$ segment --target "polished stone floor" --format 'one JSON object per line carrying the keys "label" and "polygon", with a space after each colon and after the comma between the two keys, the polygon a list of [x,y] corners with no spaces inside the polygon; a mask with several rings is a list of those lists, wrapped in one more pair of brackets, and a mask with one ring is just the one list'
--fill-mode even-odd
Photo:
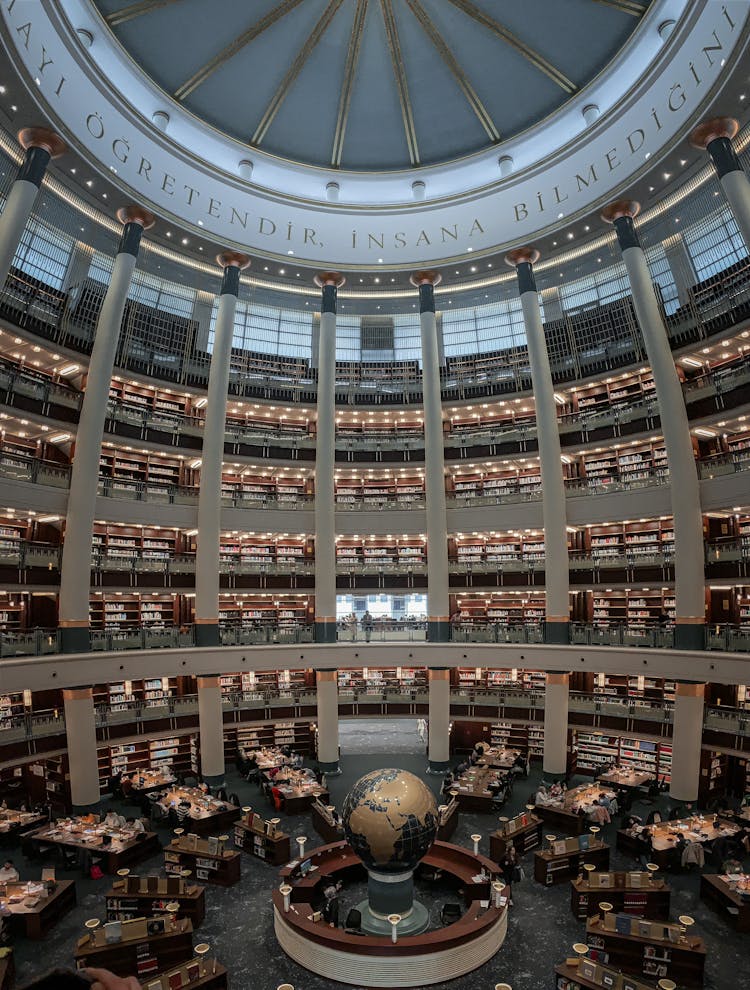
{"label": "polished stone floor", "polygon": [[[229,969],[232,990],[274,990],[280,983],[289,982],[298,990],[323,990],[335,985],[304,970],[279,951],[273,932],[269,892],[278,882],[275,869],[252,857],[243,856],[241,882],[233,888],[208,887],[206,900],[207,914],[196,941],[208,941]],[[497,982],[506,981],[516,990],[542,990],[554,987],[553,968],[584,935],[584,925],[571,915],[569,884],[547,889],[528,879],[514,887],[507,941],[495,958],[474,973],[442,985],[448,990],[491,990]],[[423,744],[419,741],[414,720],[399,722],[380,722],[369,731],[351,722],[342,726],[342,774],[329,780],[333,802],[340,808],[345,795],[355,780],[369,770],[391,765],[419,774],[437,792],[441,778],[427,775]],[[672,878],[672,917],[687,913],[696,918],[696,933],[703,936],[707,944],[706,990],[727,990],[731,987],[747,986],[750,936],[736,934],[720,917],[706,908],[698,898],[699,875],[682,873]],[[85,918],[104,917],[104,895],[112,878],[95,881],[58,867],[59,878],[77,879],[78,907],[57,925],[42,944],[19,938],[15,944],[19,987],[56,965],[71,965],[74,942],[82,934]],[[495,819],[488,815],[462,815],[453,842],[469,847],[471,833],[483,834],[481,851],[487,854]],[[232,773],[228,773],[229,791],[236,790],[242,801],[268,813],[258,790]],[[535,768],[529,781],[519,781],[505,813],[520,811],[541,775]],[[283,819],[282,827],[294,836],[307,835],[315,842],[308,815]],[[15,858],[23,879],[38,877],[41,864],[25,862],[18,853]],[[138,868],[139,873],[159,871],[163,862],[160,854]],[[612,868],[626,868],[633,863],[613,850]],[[430,915],[437,919],[441,905],[438,897],[430,899]],[[615,824],[605,827],[604,838],[614,843]],[[358,749],[365,740],[374,747],[365,753]],[[634,810],[645,815],[649,809],[636,804]],[[531,855],[523,861],[530,875]],[[344,896],[343,907],[349,905],[349,895]],[[166,842],[169,832],[162,829],[162,837]]]}

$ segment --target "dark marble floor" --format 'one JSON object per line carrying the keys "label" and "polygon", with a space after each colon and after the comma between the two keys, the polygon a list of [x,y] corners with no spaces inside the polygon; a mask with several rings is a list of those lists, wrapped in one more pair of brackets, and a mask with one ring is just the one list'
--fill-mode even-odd
{"label": "dark marble floor", "polygon": [[[238,990],[274,990],[280,983],[289,982],[298,990],[319,990],[336,986],[296,965],[279,950],[273,932],[269,892],[278,882],[275,869],[247,855],[242,861],[243,877],[239,885],[228,889],[209,887],[206,898],[207,914],[196,941],[208,941],[231,972],[230,986]],[[514,887],[507,941],[495,958],[473,973],[444,985],[447,990],[491,990],[498,981],[510,982],[514,990],[541,990],[554,987],[553,966],[569,952],[571,944],[582,939],[585,926],[571,915],[569,884],[546,889],[529,879]],[[698,898],[699,875],[681,874],[673,877],[672,917],[686,912],[696,918],[696,932],[705,938],[708,949],[706,990],[720,990],[749,985],[748,972],[750,937],[736,934],[721,918],[706,908]],[[83,931],[84,919],[104,916],[104,895],[112,878],[95,881],[58,867],[58,877],[77,879],[78,907],[57,925],[42,944],[19,939],[15,945],[20,987],[55,965],[71,965],[74,942]],[[366,771],[392,765],[421,775],[437,793],[441,778],[426,774],[426,759],[413,722],[396,724],[379,722],[377,752],[353,754],[346,745],[349,736],[343,734],[342,774],[329,780],[333,800],[339,809],[351,784]],[[481,852],[489,853],[488,836],[495,826],[494,816],[462,815],[453,842],[469,847],[471,833],[483,834]],[[231,790],[236,790],[242,800],[267,813],[257,789],[232,773],[227,774]],[[521,810],[541,773],[537,768],[529,781],[519,781],[506,811],[510,813]],[[284,819],[282,827],[294,836],[306,834],[316,844],[308,815]],[[39,877],[39,864],[26,862],[18,854],[15,858],[23,878]],[[389,738],[399,747],[409,732],[412,752],[384,750]],[[161,854],[139,867],[138,872],[158,872],[162,865]],[[612,868],[627,868],[633,862],[613,850]],[[614,843],[615,824],[604,828],[604,839]],[[430,900],[431,915],[436,917],[440,907],[437,898]],[[350,901],[346,894],[342,906],[342,921]],[[634,811],[645,815],[649,810],[636,803]],[[526,856],[525,866],[531,874],[531,856]],[[169,832],[163,829],[162,838],[167,841]]]}

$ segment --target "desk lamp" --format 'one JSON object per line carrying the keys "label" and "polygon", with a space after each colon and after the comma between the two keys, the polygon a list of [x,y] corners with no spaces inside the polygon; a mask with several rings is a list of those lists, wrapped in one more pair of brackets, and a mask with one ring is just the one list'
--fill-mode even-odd
{"label": "desk lamp", "polygon": [[547,843],[548,851],[552,851],[553,844],[556,840],[556,834],[546,834],[545,839]]}
{"label": "desk lamp", "polygon": [[685,915],[679,915],[678,920],[681,926],[681,940],[686,941],[687,933],[688,928],[695,924],[695,920],[691,916]]}
{"label": "desk lamp", "polygon": [[391,933],[392,941],[395,945],[397,941],[397,927],[403,918],[400,914],[394,913],[387,916],[387,920],[391,925],[392,930]]}
{"label": "desk lamp", "polygon": [[606,902],[599,902],[598,906],[601,912],[604,914],[611,912],[613,909],[612,903],[604,901]]}
{"label": "desk lamp", "polygon": [[591,826],[589,830],[592,836],[592,844],[598,844],[599,840],[598,835],[601,830],[599,826]]}
{"label": "desk lamp", "polygon": [[292,888],[290,884],[282,883],[279,890],[283,897],[283,903],[285,914],[290,910]]}
{"label": "desk lamp", "polygon": [[207,943],[200,943],[195,946],[194,951],[199,958],[200,962],[200,972],[201,976],[206,975],[205,960],[205,956],[210,950],[210,945]]}
{"label": "desk lamp", "polygon": [[481,834],[474,833],[470,837],[473,843],[473,847],[474,855],[479,855],[479,843],[482,837]]}
{"label": "desk lamp", "polygon": [[300,836],[295,839],[299,847],[299,857],[301,861],[304,857],[305,847],[307,840],[307,836]]}

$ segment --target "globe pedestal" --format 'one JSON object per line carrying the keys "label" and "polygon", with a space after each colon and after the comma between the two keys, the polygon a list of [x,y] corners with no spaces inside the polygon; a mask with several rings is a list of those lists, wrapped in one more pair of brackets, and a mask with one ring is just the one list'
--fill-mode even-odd
{"label": "globe pedestal", "polygon": [[398,936],[419,934],[426,930],[429,924],[429,912],[422,904],[414,899],[413,870],[396,873],[385,873],[368,869],[368,899],[356,905],[361,914],[362,929],[372,935],[391,936],[392,924],[387,920],[389,915],[398,914],[402,919],[398,924]]}

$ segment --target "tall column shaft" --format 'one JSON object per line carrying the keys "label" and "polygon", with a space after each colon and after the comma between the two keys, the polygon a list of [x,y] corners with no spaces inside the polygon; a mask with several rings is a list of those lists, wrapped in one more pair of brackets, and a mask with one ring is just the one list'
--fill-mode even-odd
{"label": "tall column shaft", "polygon": [[544,719],[544,740],[543,769],[545,774],[565,776],[567,769],[567,747],[569,692],[569,673],[548,672],[546,676]]}
{"label": "tall column shaft", "polygon": [[701,749],[704,706],[705,685],[678,681],[675,687],[675,700],[672,745],[671,779],[669,793],[676,800],[693,802],[697,800],[700,776]]}
{"label": "tall column shaft", "polygon": [[220,680],[219,676],[199,676],[197,680],[198,686],[198,703],[201,775],[206,782],[213,785],[223,783],[225,772],[222,699]]}
{"label": "tall column shaft", "polygon": [[425,447],[425,477],[427,558],[428,637],[430,641],[445,642],[450,639],[449,579],[443,431],[439,349],[435,311],[434,286],[440,280],[435,272],[417,272],[411,281],[419,287],[423,404]]}
{"label": "tall column shaft", "polygon": [[316,679],[317,684],[318,762],[322,771],[328,774],[339,773],[339,729],[337,669],[322,669],[317,671]]}
{"label": "tall column shaft", "polygon": [[428,749],[429,771],[434,772],[443,772],[450,766],[450,673],[448,668],[428,668],[429,693],[428,700]]}
{"label": "tall column shaft", "polygon": [[703,122],[691,133],[691,143],[696,147],[704,149],[709,153],[721,185],[746,245],[750,250],[750,183],[731,142],[739,130],[738,122],[732,117],[716,117]]}
{"label": "tall column shaft", "polygon": [[638,211],[637,204],[612,204],[602,215],[614,223],[630,283],[634,308],[641,331],[654,380],[670,474],[670,488],[675,534],[675,583],[676,613],[675,646],[685,649],[702,649],[705,611],[703,534],[699,483],[685,402],[645,256],[633,223],[633,217]]}
{"label": "tall column shaft", "polygon": [[123,314],[143,230],[153,224],[153,217],[133,206],[118,214],[125,224],[110,280],[98,318],[76,438],[67,508],[60,581],[59,618],[62,652],[76,652],[89,650],[89,596],[92,540],[98,484],[100,455],[112,376]]}
{"label": "tall column shaft", "polygon": [[516,266],[520,296],[525,325],[535,404],[542,491],[543,520],[545,539],[545,565],[546,617],[545,640],[551,643],[567,643],[569,638],[569,584],[566,505],[560,442],[553,383],[532,264],[539,252],[526,248],[510,253],[506,260]]}
{"label": "tall column shaft", "polygon": [[240,272],[250,261],[245,255],[226,253],[216,259],[224,268],[216,319],[213,351],[211,359],[205,420],[203,434],[197,520],[198,526],[196,553],[195,602],[196,642],[199,646],[220,646],[219,613],[220,571],[221,484],[230,362],[240,276]]}
{"label": "tall column shaft", "polygon": [[19,141],[25,149],[26,155],[8,195],[5,206],[0,217],[0,288],[4,285],[26,225],[30,216],[50,159],[63,153],[65,146],[61,138],[52,131],[45,128],[28,128],[18,133]]}
{"label": "tall column shaft", "polygon": [[[335,456],[336,310],[337,286],[344,282],[337,273],[325,273],[317,278],[322,290],[321,312],[318,351],[318,366],[315,480],[315,638],[317,642],[336,642],[336,569],[334,480]],[[338,736],[335,743],[338,750]]]}
{"label": "tall column shaft", "polygon": [[92,687],[63,689],[63,693],[72,804],[75,810],[87,810],[99,802],[100,796],[95,715]]}

